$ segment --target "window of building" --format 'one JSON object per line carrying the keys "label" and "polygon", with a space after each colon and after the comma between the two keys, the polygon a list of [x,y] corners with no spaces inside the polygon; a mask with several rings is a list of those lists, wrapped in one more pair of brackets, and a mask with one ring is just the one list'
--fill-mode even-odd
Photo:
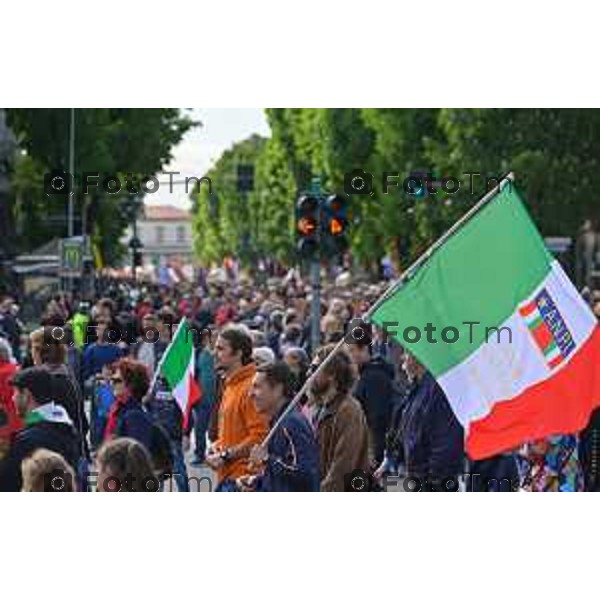
{"label": "window of building", "polygon": [[157,226],[156,229],[156,242],[161,245],[164,241],[164,236],[165,232],[164,230],[164,226]]}
{"label": "window of building", "polygon": [[182,243],[186,242],[186,235],[185,226],[181,225],[177,227],[176,237],[177,235],[177,242]]}

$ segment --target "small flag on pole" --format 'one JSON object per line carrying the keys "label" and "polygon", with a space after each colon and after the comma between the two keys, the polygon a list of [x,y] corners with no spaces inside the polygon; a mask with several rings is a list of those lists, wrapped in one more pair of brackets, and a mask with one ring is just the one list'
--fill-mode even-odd
{"label": "small flag on pole", "polygon": [[194,377],[195,353],[192,332],[186,319],[183,319],[176,331],[171,343],[165,352],[160,367],[160,374],[167,382],[177,403],[180,407],[185,419],[189,419],[189,411],[193,405],[197,403],[201,396],[200,389]]}

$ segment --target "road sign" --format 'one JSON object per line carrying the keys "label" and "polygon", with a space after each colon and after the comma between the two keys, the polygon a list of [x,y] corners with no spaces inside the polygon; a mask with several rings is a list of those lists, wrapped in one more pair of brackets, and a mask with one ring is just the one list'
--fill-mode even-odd
{"label": "road sign", "polygon": [[61,271],[64,276],[80,276],[83,268],[84,246],[84,239],[80,237],[81,238],[68,238],[61,240]]}

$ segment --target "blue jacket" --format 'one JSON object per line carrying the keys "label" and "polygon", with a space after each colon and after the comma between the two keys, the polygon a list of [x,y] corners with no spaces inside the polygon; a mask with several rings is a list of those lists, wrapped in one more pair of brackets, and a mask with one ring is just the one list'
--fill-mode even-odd
{"label": "blue jacket", "polygon": [[17,433],[12,441],[9,452],[5,458],[0,461],[0,493],[9,491],[20,492],[22,485],[21,465],[23,460],[39,449],[44,448],[60,454],[77,473],[77,466],[80,455],[77,435],[73,427],[62,423],[43,422],[26,427]]}
{"label": "blue jacket", "polygon": [[409,476],[416,477],[424,482],[426,478],[433,480],[456,476],[464,472],[464,431],[454,414],[443,391],[430,374],[426,373],[421,380],[410,392],[402,416],[402,437],[406,470]]}
{"label": "blue jacket", "polygon": [[134,439],[146,447],[146,449],[151,453],[152,441],[152,418],[143,408],[141,401],[130,399],[118,410],[115,434],[118,437],[128,437]]}
{"label": "blue jacket", "polygon": [[355,386],[352,394],[360,403],[365,414],[371,437],[371,450],[378,465],[382,461],[385,446],[385,437],[390,421],[395,394],[394,383],[394,368],[381,357],[375,356],[360,368],[360,376]]}
{"label": "blue jacket", "polygon": [[[320,480],[319,461],[319,450],[315,434],[311,426],[299,409],[295,408],[285,417],[268,444],[268,458],[264,474],[258,478],[256,490],[264,492],[292,492],[299,491],[306,492],[319,491]],[[283,410],[272,420],[273,425]]]}
{"label": "blue jacket", "polygon": [[148,411],[154,421],[162,426],[169,437],[170,441],[181,443],[184,432],[183,427],[184,418],[181,409],[175,400],[166,383],[163,383],[162,378],[159,378],[158,388],[151,398],[145,403],[145,407]]}

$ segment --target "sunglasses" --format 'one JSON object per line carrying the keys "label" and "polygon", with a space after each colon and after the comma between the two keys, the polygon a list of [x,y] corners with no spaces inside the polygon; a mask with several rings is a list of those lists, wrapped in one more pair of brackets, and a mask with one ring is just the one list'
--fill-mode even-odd
{"label": "sunglasses", "polygon": [[123,379],[118,377],[112,377],[110,380],[112,384],[118,384],[123,383]]}

